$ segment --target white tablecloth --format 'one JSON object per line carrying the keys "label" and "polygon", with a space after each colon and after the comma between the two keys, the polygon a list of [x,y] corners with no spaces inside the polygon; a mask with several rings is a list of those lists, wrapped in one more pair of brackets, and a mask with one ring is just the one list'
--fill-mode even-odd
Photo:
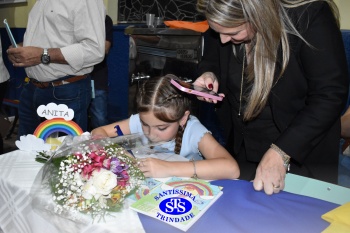
{"label": "white tablecloth", "polygon": [[[49,233],[76,232],[76,230],[72,231],[69,227],[70,223],[55,225],[54,221],[49,221],[44,218],[32,208],[30,190],[37,174],[43,165],[35,161],[35,154],[18,150],[6,154],[0,155],[0,228],[5,233]],[[100,232],[106,233],[111,232],[133,232],[142,233],[144,230],[136,212],[126,207],[122,212],[113,214],[113,217],[107,217],[105,222],[101,222],[96,224],[90,224],[79,229],[78,232],[86,233],[91,232],[95,233]]]}
{"label": "white tablecloth", "polygon": [[[61,233],[66,232],[73,233],[77,232],[88,233],[92,232],[97,233],[121,232],[125,233],[132,232],[141,233],[145,231],[136,212],[130,209],[126,208],[121,212],[113,214],[111,217],[107,217],[105,222],[94,224],[88,224],[81,227],[75,224],[70,221],[60,222],[60,224],[55,223],[55,218],[46,219],[32,207],[32,200],[29,194],[36,176],[43,165],[35,161],[35,154],[30,153],[17,150],[0,156],[0,228],[5,233]],[[348,194],[350,190],[336,186],[331,186],[327,183],[318,184],[317,186],[319,191],[316,197],[313,193],[307,192],[306,188],[315,189],[314,183],[319,181],[314,181],[311,179],[288,174],[286,180],[286,191],[313,197],[341,204],[335,201],[334,196],[339,198],[341,193],[344,198],[337,201],[350,201]],[[178,158],[164,157],[166,155],[157,155],[156,157],[164,159],[169,161],[178,160]],[[302,190],[299,190],[303,182],[307,182],[307,185],[302,185]],[[332,199],[328,200],[328,194],[332,195]]]}

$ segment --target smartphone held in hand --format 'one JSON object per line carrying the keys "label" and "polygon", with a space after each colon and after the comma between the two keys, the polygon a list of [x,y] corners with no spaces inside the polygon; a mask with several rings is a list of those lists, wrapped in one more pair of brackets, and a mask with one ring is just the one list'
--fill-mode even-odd
{"label": "smartphone held in hand", "polygon": [[171,85],[172,84],[180,90],[189,94],[194,94],[194,95],[206,98],[209,98],[214,100],[221,101],[223,100],[223,97],[219,95],[215,92],[211,90],[194,85],[192,83],[188,83],[183,81],[179,81],[172,79],[171,81]]}

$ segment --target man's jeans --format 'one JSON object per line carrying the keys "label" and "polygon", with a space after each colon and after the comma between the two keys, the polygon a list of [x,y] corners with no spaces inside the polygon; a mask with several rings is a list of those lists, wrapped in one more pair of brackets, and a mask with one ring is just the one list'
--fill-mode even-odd
{"label": "man's jeans", "polygon": [[29,134],[33,134],[39,124],[46,119],[39,117],[37,113],[37,108],[41,105],[46,105],[49,103],[64,104],[74,111],[74,116],[73,121],[77,123],[81,127],[84,132],[87,131],[88,118],[87,113],[88,107],[91,100],[91,79],[90,76],[82,80],[72,83],[54,87],[50,87],[42,89],[35,86],[31,83],[25,84],[20,96],[19,115],[19,124],[18,137]]}
{"label": "man's jeans", "polygon": [[105,90],[95,90],[95,98],[92,99],[89,110],[91,119],[91,128],[93,129],[108,124],[107,110],[108,102],[108,92]]}

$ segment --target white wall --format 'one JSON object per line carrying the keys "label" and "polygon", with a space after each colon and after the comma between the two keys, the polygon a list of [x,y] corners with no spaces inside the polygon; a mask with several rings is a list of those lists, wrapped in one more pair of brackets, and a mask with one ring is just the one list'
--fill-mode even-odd
{"label": "white wall", "polygon": [[350,0],[334,0],[334,1],[337,5],[339,9],[340,15],[341,19],[340,17],[341,25],[341,29],[350,29]]}

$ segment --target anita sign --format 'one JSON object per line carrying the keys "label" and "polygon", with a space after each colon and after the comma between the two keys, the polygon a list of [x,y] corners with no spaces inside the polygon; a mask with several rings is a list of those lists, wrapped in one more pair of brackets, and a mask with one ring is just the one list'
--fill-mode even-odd
{"label": "anita sign", "polygon": [[67,121],[72,120],[74,117],[74,111],[66,106],[68,105],[60,104],[58,105],[54,103],[50,103],[47,105],[40,105],[37,109],[37,114],[41,117],[43,117],[49,120],[53,119],[54,118],[62,118]]}

